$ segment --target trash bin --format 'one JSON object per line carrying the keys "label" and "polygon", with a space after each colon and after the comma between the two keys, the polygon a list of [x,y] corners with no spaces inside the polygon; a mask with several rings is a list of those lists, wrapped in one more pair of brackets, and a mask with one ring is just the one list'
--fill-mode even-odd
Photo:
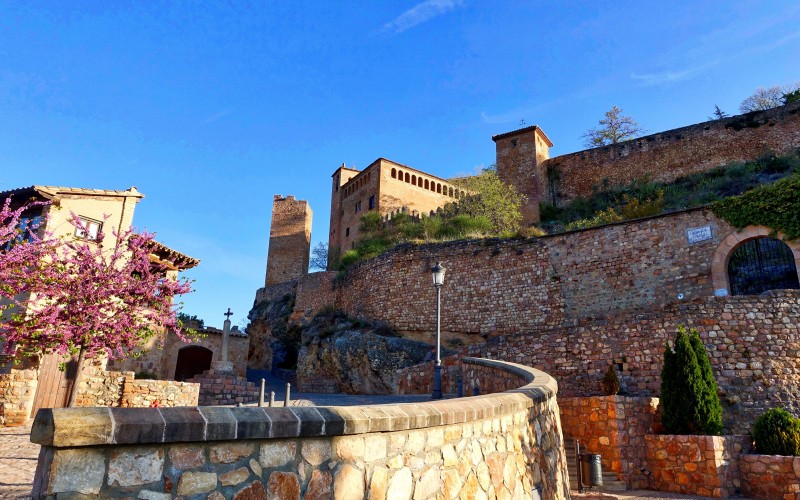
{"label": "trash bin", "polygon": [[603,484],[602,473],[601,454],[594,454],[586,453],[580,455],[581,469],[581,481],[584,486],[602,486]]}

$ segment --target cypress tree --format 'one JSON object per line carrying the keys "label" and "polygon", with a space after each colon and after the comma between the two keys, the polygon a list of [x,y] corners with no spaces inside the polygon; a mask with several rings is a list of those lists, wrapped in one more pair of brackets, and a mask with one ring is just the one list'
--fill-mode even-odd
{"label": "cypress tree", "polygon": [[692,328],[689,335],[689,339],[696,356],[701,372],[704,384],[700,389],[704,389],[698,399],[698,406],[695,411],[695,421],[701,433],[709,435],[717,435],[721,433],[723,429],[722,420],[722,410],[718,395],[718,390],[709,358],[704,345],[702,342],[696,329]]}
{"label": "cypress tree", "polygon": [[684,326],[679,326],[672,350],[667,344],[664,355],[664,364],[662,369],[661,396],[660,403],[663,409],[663,423],[667,433],[678,434],[717,434],[722,431],[721,411],[712,369],[703,345],[695,329],[688,334]]}

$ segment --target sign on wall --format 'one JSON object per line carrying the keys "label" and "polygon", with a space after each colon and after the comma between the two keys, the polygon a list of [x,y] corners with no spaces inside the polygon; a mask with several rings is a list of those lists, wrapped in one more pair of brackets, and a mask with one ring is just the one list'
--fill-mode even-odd
{"label": "sign on wall", "polygon": [[705,226],[698,228],[691,228],[687,230],[687,235],[688,243],[692,244],[712,239],[712,232],[710,226]]}

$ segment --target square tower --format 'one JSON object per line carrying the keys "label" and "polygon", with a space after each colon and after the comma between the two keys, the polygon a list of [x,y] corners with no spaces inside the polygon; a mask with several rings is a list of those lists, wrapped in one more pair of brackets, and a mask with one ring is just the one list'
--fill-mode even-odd
{"label": "square tower", "polygon": [[274,195],[265,286],[268,286],[300,278],[308,272],[309,261],[312,212],[306,200],[296,200],[294,196]]}
{"label": "square tower", "polygon": [[526,196],[527,200],[522,206],[523,224],[529,225],[540,221],[539,202],[546,199],[547,193],[547,180],[543,165],[544,161],[549,159],[549,148],[554,145],[537,125],[524,128],[493,136],[492,140],[496,143],[496,167],[500,179],[516,188],[518,192]]}

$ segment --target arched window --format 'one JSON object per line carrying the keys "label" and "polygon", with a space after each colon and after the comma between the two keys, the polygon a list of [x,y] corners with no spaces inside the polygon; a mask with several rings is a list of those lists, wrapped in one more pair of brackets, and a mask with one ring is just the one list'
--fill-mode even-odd
{"label": "arched window", "polygon": [[440,194],[442,193],[442,188],[441,184],[437,183],[437,187],[436,192]]}
{"label": "arched window", "polygon": [[450,186],[448,195],[451,197],[455,196],[454,195],[452,186],[451,188]]}
{"label": "arched window", "polygon": [[405,179],[404,179],[406,183],[410,182],[410,176],[408,172],[406,172],[405,175]]}
{"label": "arched window", "polygon": [[418,187],[422,187],[423,185],[423,181],[421,177],[419,177],[417,181],[417,185]]}
{"label": "arched window", "polygon": [[415,175],[412,175],[411,178],[411,183],[414,185],[416,185],[416,181],[417,179]]}
{"label": "arched window", "polygon": [[397,172],[395,168],[392,168],[391,171],[391,178],[396,179],[397,177]]}
{"label": "arched window", "polygon": [[794,256],[790,247],[778,239],[766,237],[761,237],[748,240],[737,247],[732,253],[728,262],[728,277],[730,285],[730,291],[732,295],[756,295],[768,290],[779,289],[799,289],[800,285]]}
{"label": "arched window", "polygon": [[424,189],[429,189],[429,182],[426,178],[424,181]]}

